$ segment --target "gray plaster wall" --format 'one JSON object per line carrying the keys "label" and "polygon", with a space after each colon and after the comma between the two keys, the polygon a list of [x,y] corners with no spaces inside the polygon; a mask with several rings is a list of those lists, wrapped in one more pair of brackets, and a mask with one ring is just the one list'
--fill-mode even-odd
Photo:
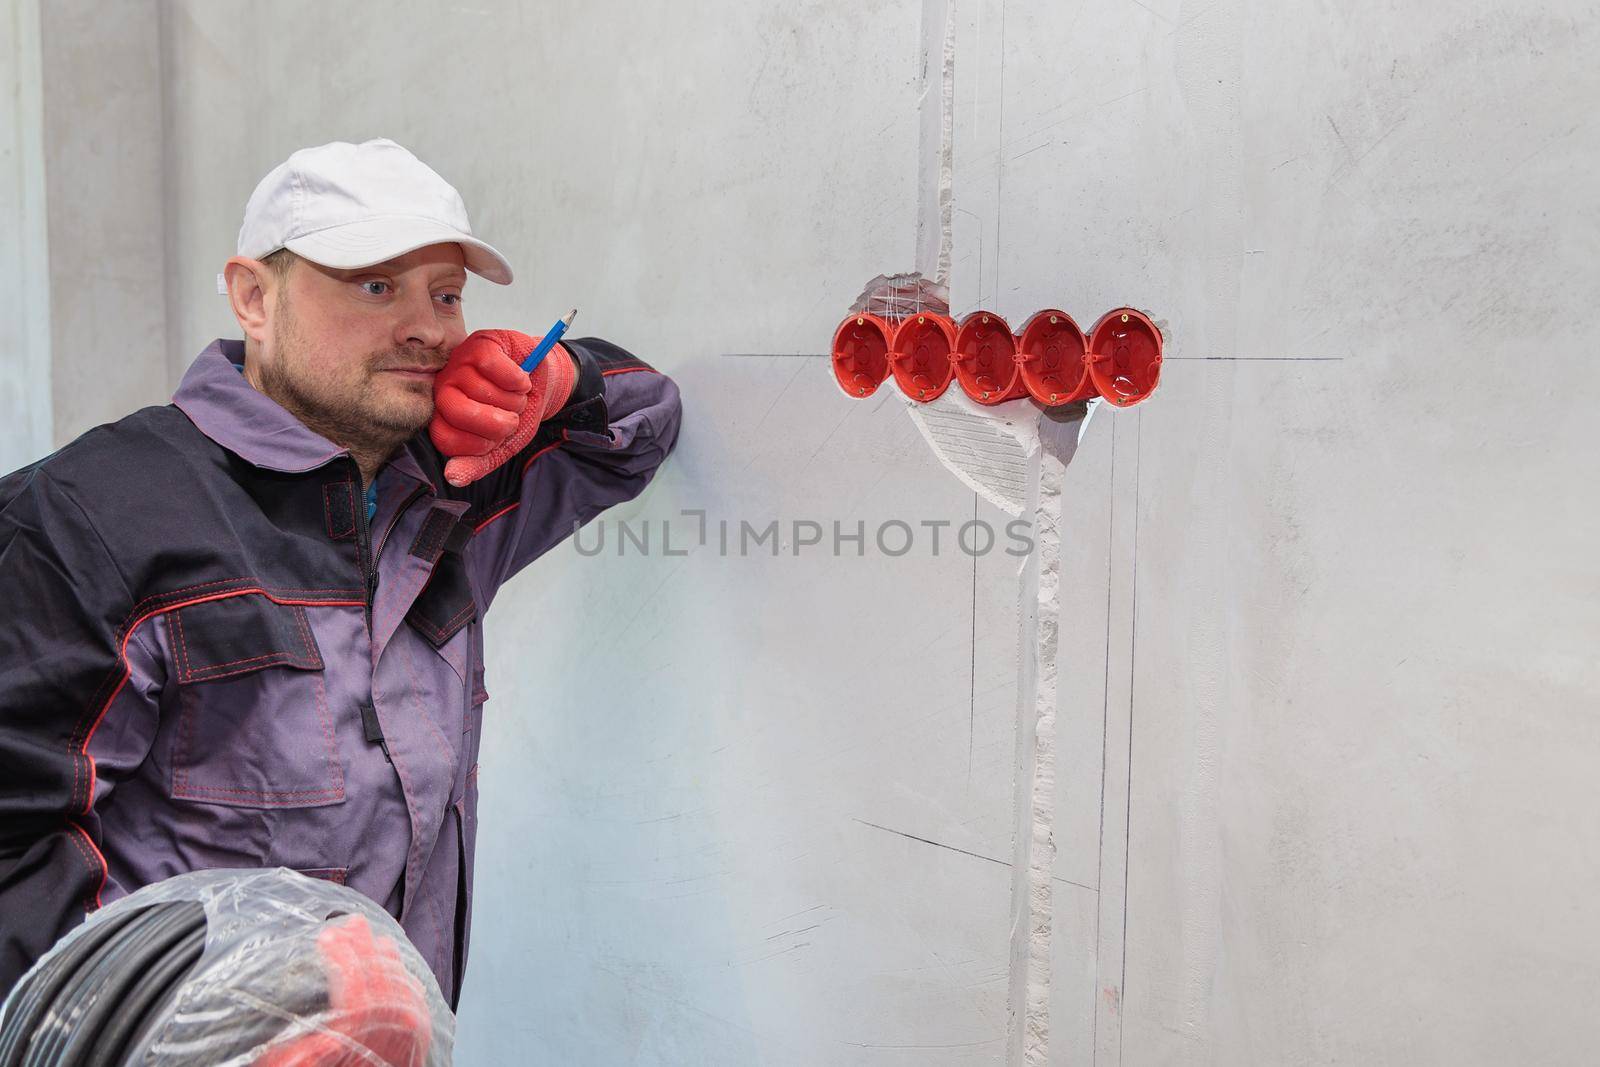
{"label": "gray plaster wall", "polygon": [[[85,263],[82,232],[56,205],[76,187],[51,161],[130,152],[130,200],[160,210],[158,228],[115,243],[102,268],[126,279],[136,256],[165,264],[154,296],[168,388],[195,350],[233,325],[213,283],[256,179],[295,148],[329,139],[394,136],[458,184],[482,233],[518,264],[515,287],[470,286],[472,321],[535,330],[577,303],[581,327],[629,346],[680,380],[687,416],[677,455],[649,490],[515,578],[492,611],[477,908],[457,1062],[610,1064],[1585,1063],[1600,1037],[1593,1010],[1600,981],[1600,824],[1592,813],[1600,754],[1600,571],[1594,563],[1600,454],[1591,442],[1600,246],[1595,10],[1577,2],[1243,6],[1237,0],[1064,5],[1038,0],[746,3],[705,10],[606,1],[539,7],[482,1],[467,8],[160,3],[129,69],[160,84],[107,116],[44,72],[44,114],[154,129],[159,154],[46,126],[52,331],[66,330],[57,261]],[[998,548],[974,559],[924,523],[1007,522],[942,467],[891,392],[847,401],[817,356],[860,285],[876,272],[934,266],[947,235],[954,306],[1021,317],[1054,304],[1081,319],[1130,303],[1165,324],[1168,362],[1154,400],[1095,418],[1065,476],[1055,806],[1043,825],[1056,850],[1045,974],[1015,968],[1018,728],[1028,710],[1022,561]],[[20,356],[55,373],[54,426],[17,440],[70,437],[99,414],[69,402],[77,355]],[[945,34],[953,41],[951,223],[939,212],[940,91]],[[50,16],[42,55],[71,49],[106,25]],[[915,528],[912,550],[890,556],[873,536],[890,519]],[[739,549],[740,526],[777,520],[780,541]],[[1047,1007],[1022,1037],[1012,1010],[1033,992]],[[796,519],[822,526],[821,546],[797,545]],[[619,519],[652,540],[619,548]],[[7,416],[39,410],[4,392]],[[107,410],[133,400],[87,390]]]}
{"label": "gray plaster wall", "polygon": [[[1600,21],[1585,5],[1472,3],[1436,9],[1280,4],[1269,18],[1245,5],[1108,5],[1092,11],[1007,0],[1000,53],[997,154],[968,161],[999,190],[978,214],[1000,250],[991,292],[1005,314],[1063,298],[1088,314],[1125,301],[1165,316],[1171,341],[1161,394],[1090,442],[1068,475],[1079,479],[1077,600],[1064,603],[1064,638],[1085,649],[1061,710],[1083,753],[1059,812],[1062,871],[1101,890],[1058,942],[1051,1054],[1139,1063],[1580,1063],[1593,1056],[1600,920],[1586,901],[1600,877],[1600,824],[1586,812],[1600,749],[1595,495],[1600,458],[1592,439],[1600,208],[1591,194],[1600,134],[1588,117],[1600,83],[1589,57]],[[1068,65],[1050,58],[1055,42],[1093,42]],[[1089,794],[1099,748],[1103,804]]]}
{"label": "gray plaster wall", "polygon": [[78,0],[49,0],[38,4],[44,170],[46,180],[51,371],[50,382],[54,445],[65,444],[89,427],[118,418],[135,407],[166,402],[172,390],[166,303],[167,273],[164,171],[170,149],[162,119],[161,2],[146,0],[101,4]]}
{"label": "gray plaster wall", "polygon": [[0,22],[0,173],[0,363],[6,372],[0,376],[0,467],[12,470],[50,450],[52,426],[49,262],[43,139],[44,133],[38,3],[34,0],[12,0]]}

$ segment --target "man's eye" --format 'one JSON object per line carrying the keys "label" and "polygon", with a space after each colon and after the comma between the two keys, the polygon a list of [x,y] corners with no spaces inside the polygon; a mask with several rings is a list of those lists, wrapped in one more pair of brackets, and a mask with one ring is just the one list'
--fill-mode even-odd
{"label": "man's eye", "polygon": [[373,280],[360,283],[362,288],[370,295],[377,296],[385,295],[389,288],[389,283],[382,281]]}
{"label": "man's eye", "polygon": [[445,293],[440,295],[440,299],[446,302],[447,306],[454,307],[459,306],[462,300],[462,294]]}

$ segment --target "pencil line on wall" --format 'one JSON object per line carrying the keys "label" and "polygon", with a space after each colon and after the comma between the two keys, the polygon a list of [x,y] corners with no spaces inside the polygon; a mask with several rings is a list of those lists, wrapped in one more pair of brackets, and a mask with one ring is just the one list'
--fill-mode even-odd
{"label": "pencil line on wall", "polygon": [[[1107,498],[1109,502],[1108,515],[1105,626],[1105,649],[1103,683],[1102,760],[1099,799],[1099,819],[1096,885],[1103,888],[1104,830],[1105,798],[1109,720],[1109,682],[1113,561],[1112,554],[1115,532],[1115,492],[1116,433],[1112,429]],[[1091,1041],[1092,1063],[1098,1062],[1098,1028],[1099,1010],[1093,1013]],[[1096,977],[1098,981],[1101,907],[1097,904],[1095,922]]]}
{"label": "pencil line on wall", "polygon": [[[976,601],[978,558],[975,553],[972,558],[971,602],[970,609],[971,628],[969,639],[969,736],[967,785],[970,792],[973,764],[973,751],[975,731],[975,673],[976,651]],[[979,495],[973,492],[973,521],[977,522]]]}
{"label": "pencil line on wall", "polygon": [[1162,362],[1177,361],[1229,361],[1262,362],[1268,361],[1283,362],[1340,362],[1346,360],[1345,356],[1329,357],[1248,357],[1226,356],[1163,356]]}
{"label": "pencil line on wall", "polygon": [[[1144,412],[1141,408],[1136,418],[1136,453],[1134,494],[1133,547],[1131,597],[1127,770],[1124,826],[1125,830],[1121,954],[1121,975],[1119,981],[1119,1001],[1125,1007],[1127,1002],[1126,993],[1127,925],[1130,896],[1128,882],[1130,866],[1129,859],[1131,849],[1131,777],[1133,758],[1133,750],[1137,636],[1137,571],[1138,555],[1140,471],[1142,456],[1142,420]],[[1118,1060],[1120,1066],[1122,1044],[1119,1037],[1118,1047],[1119,1051]],[[1119,1030],[1122,1026],[1123,1013],[1119,1011]]]}

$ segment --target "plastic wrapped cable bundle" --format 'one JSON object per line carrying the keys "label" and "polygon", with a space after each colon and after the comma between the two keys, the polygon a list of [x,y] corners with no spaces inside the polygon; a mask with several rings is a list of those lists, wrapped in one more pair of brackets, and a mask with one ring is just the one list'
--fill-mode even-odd
{"label": "plastic wrapped cable bundle", "polygon": [[432,1067],[451,1063],[455,1022],[427,965],[389,914],[353,889],[279,870],[211,870],[182,875],[150,886],[98,911],[43,956],[10,993],[0,1017],[0,1067],[227,1065],[231,1067]]}

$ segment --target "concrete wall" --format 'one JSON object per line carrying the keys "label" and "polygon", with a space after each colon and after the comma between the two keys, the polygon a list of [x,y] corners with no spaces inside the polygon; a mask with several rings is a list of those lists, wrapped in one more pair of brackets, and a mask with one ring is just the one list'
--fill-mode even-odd
{"label": "concrete wall", "polygon": [[[743,3],[705,14],[604,0],[545,11],[493,2],[462,9],[176,3],[159,6],[167,373],[232,324],[212,285],[254,181],[293,148],[333,138],[396,137],[458,183],[480,231],[520,266],[516,287],[468,289],[473,322],[535,329],[576,302],[583,328],[632,346],[681,381],[687,417],[677,456],[643,498],[608,516],[600,556],[565,545],[512,582],[492,613],[478,907],[459,1038],[460,1063],[710,1064],[1239,1063],[1579,1063],[1598,1040],[1600,825],[1592,816],[1600,702],[1597,467],[1588,409],[1600,389],[1597,253],[1596,13],[1583,4],[1278,5],[1269,18],[1234,1],[1063,6],[1041,0]],[[1017,726],[1028,724],[1027,611],[1015,556],[932,549],[924,522],[1006,521],[941,467],[893,395],[846,401],[815,356],[867,276],[938,262],[941,44],[953,33],[953,301],[1015,317],[1056,304],[1085,319],[1128,302],[1166,323],[1169,365],[1147,406],[1097,417],[1066,473],[1054,809],[1040,819],[1056,851],[1046,969],[1017,971]],[[738,551],[739,521],[784,524],[779,555]],[[918,529],[912,552],[889,557],[871,536],[889,518]],[[650,523],[651,552],[618,551],[617,519]],[[822,523],[825,544],[795,552],[795,519]],[[830,552],[833,520],[869,538]]]}
{"label": "concrete wall", "polygon": [[0,379],[0,468],[9,471],[136,407],[167,401],[173,384],[165,302],[167,273],[164,170],[168,148],[164,130],[160,3],[143,0],[107,5],[78,0],[11,0],[0,19],[0,88],[6,120],[0,130],[0,333],[5,373]]}
{"label": "concrete wall", "polygon": [[[1060,911],[1051,1060],[1142,1063],[1578,1063],[1591,1055],[1600,921],[1583,902],[1600,879],[1600,824],[1583,813],[1600,745],[1595,546],[1599,461],[1585,412],[1597,392],[1600,208],[1584,188],[1600,153],[1600,130],[1587,117],[1600,83],[1589,57],[1600,30],[1593,8],[1563,3],[1434,7],[1279,5],[1269,22],[1241,3],[1113,5],[1090,10],[1011,0],[979,9],[971,62],[1003,67],[992,98],[957,111],[958,199],[980,216],[982,245],[1001,249],[983,284],[1005,314],[1060,300],[1087,314],[1127,301],[1168,319],[1171,360],[1158,398],[1091,439],[1070,472],[1080,493],[1063,638],[1077,648],[1076,693],[1063,684],[1063,747],[1084,753],[1064,781],[1057,826],[1062,874],[1101,891]],[[963,195],[962,175],[986,184],[978,207]],[[996,151],[960,158],[987,134]]]}
{"label": "concrete wall", "polygon": [[0,468],[10,471],[50,451],[52,425],[49,269],[43,139],[44,134],[38,5],[36,0],[13,0],[0,20],[0,179],[0,363],[6,372],[0,375]]}
{"label": "concrete wall", "polygon": [[101,4],[80,0],[53,0],[40,5],[44,114],[44,164],[49,187],[48,206],[52,371],[51,388],[57,446],[95,425],[118,418],[135,407],[166,402],[171,393],[169,353],[164,169],[168,150],[162,118],[161,3],[149,0]]}

